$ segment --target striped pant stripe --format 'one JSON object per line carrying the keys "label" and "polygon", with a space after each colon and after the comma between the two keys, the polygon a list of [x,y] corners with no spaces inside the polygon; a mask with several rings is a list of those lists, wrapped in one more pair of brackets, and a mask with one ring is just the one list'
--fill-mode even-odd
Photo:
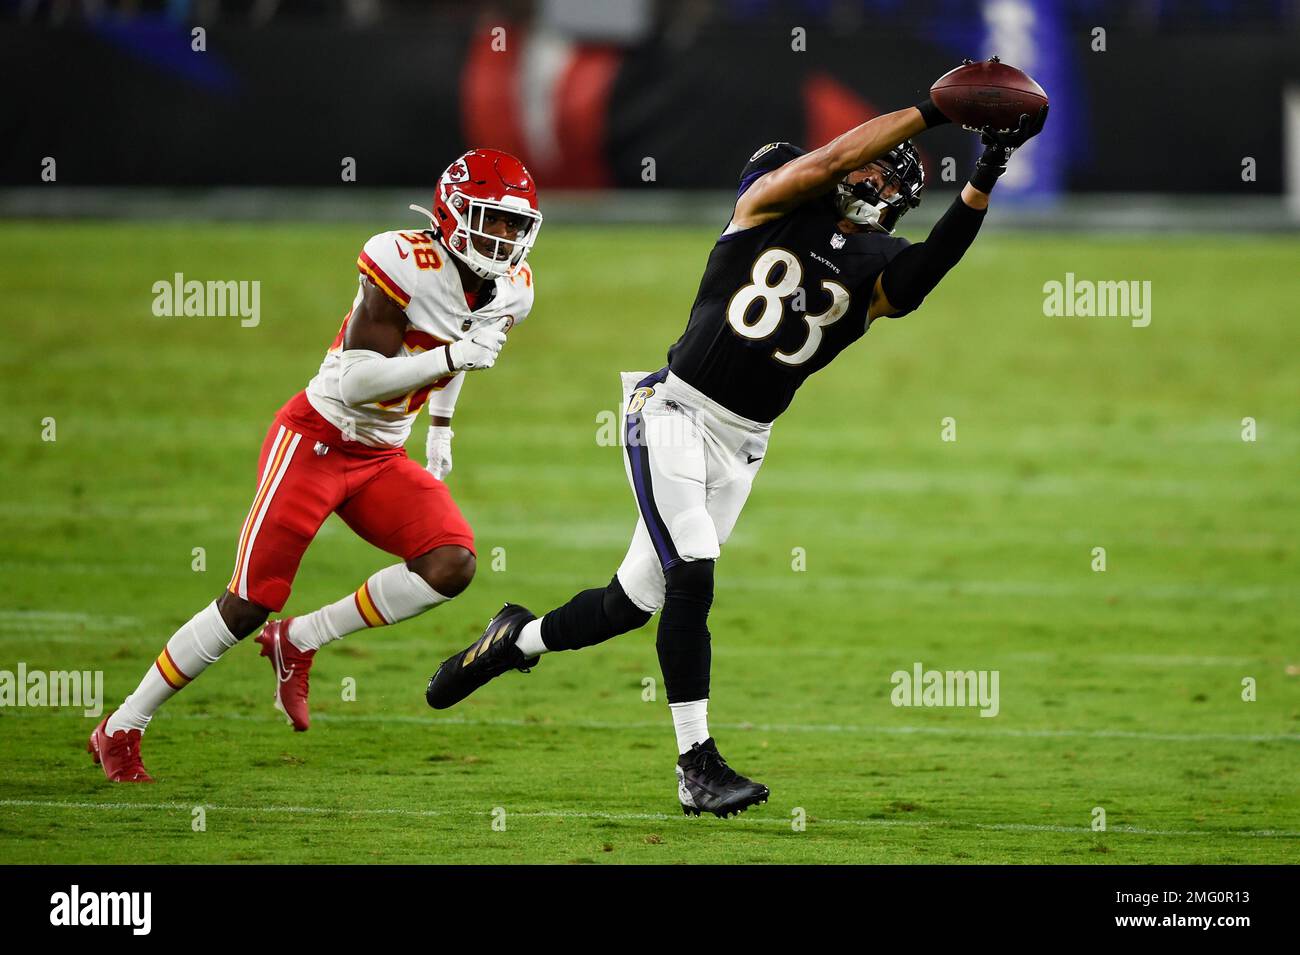
{"label": "striped pant stripe", "polygon": [[[634,490],[640,512],[648,530],[662,567],[665,571],[682,561],[667,527],[660,514],[654,498],[648,446],[646,446],[645,423],[643,415],[638,411],[627,413],[625,421],[625,444],[631,470]],[[638,387],[651,387],[664,381],[668,373],[666,368],[649,376],[640,382]]]}
{"label": "striped pant stripe", "polygon": [[236,564],[228,590],[247,600],[247,584],[248,570],[256,538],[276,491],[288,469],[302,436],[281,426],[264,470],[257,493],[242,529]]}

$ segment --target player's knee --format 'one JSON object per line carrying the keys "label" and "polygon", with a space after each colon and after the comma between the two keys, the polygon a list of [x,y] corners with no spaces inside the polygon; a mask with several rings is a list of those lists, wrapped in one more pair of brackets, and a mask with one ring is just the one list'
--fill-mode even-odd
{"label": "player's knee", "polygon": [[270,613],[269,609],[244,599],[231,592],[225,591],[217,602],[218,611],[230,632],[238,639],[242,639],[263,625]]}
{"label": "player's knee", "polygon": [[475,575],[476,567],[476,556],[465,547],[450,545],[437,548],[408,562],[408,568],[420,576],[438,593],[449,598],[457,596],[467,588]]}
{"label": "player's knee", "polygon": [[676,599],[702,603],[706,606],[712,602],[714,583],[714,570],[715,560],[683,561],[665,570],[665,592],[666,600]]}
{"label": "player's knee", "polygon": [[616,575],[605,590],[602,600],[602,610],[610,636],[620,635],[640,628],[650,620],[652,614],[638,607],[627,595]]}

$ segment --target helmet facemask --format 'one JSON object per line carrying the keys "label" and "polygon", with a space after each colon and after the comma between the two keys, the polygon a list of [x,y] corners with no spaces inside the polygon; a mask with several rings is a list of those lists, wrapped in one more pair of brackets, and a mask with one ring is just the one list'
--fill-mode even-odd
{"label": "helmet facemask", "polygon": [[924,186],[924,170],[915,147],[908,140],[869,164],[881,172],[882,179],[878,187],[869,177],[850,185],[846,178],[837,185],[836,198],[838,210],[844,218],[875,231],[892,234],[899,220],[910,209],[920,205],[920,193]]}
{"label": "helmet facemask", "polygon": [[[487,279],[514,274],[522,264],[535,241],[540,228],[542,216],[524,201],[510,195],[499,201],[461,196],[455,196],[450,204],[454,212],[462,212],[461,205],[466,205],[453,238],[453,250],[477,274]],[[525,220],[512,239],[492,234],[485,229],[486,216],[491,211]],[[465,254],[455,247],[457,238],[462,238]],[[480,250],[480,245],[488,249],[486,254]]]}
{"label": "helmet facemask", "polygon": [[[523,263],[540,230],[542,215],[521,197],[507,196],[499,200],[479,198],[456,192],[445,202],[455,221],[455,228],[445,242],[449,250],[465,263],[477,276],[489,279],[515,274]],[[527,220],[513,239],[495,235],[484,228],[485,217],[490,211]],[[412,204],[412,209],[426,214],[437,225],[434,215],[421,207]],[[479,250],[475,238],[490,250],[488,255]]]}

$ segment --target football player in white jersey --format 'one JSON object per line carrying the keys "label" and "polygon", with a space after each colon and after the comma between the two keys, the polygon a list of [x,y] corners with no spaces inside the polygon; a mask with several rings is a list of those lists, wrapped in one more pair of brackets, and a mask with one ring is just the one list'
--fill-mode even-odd
{"label": "football player in white jersey", "polygon": [[[267,622],[257,640],[275,670],[275,703],[299,732],[309,728],[308,674],[317,649],[350,633],[410,618],[458,595],[468,586],[475,572],[474,536],[443,481],[452,467],[450,420],[467,372],[493,367],[510,328],[527,318],[534,296],[532,271],[525,261],[542,224],[534,181],[520,160],[495,149],[474,149],[452,163],[439,179],[432,211],[411,206],[430,218],[431,229],[381,233],[367,241],[358,258],[359,290],[315,378],[279,410],[263,444],[254,499],[239,536],[234,570],[226,591],[182,626],[168,641],[134,692],[92,732],[87,749],[112,782],[152,782],[139,754],[142,734],[158,707],[284,605],[303,554],[327,516],[334,511],[364,539],[402,560],[373,574],[355,592],[310,614]],[[428,404],[427,468],[415,463],[403,450],[418,411]]]}

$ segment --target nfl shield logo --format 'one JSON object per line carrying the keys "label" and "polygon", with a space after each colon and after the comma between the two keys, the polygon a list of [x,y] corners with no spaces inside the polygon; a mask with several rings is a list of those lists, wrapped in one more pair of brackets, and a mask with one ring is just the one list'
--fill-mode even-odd
{"label": "nfl shield logo", "polygon": [[846,240],[843,234],[837,232],[831,237],[830,242],[832,249],[838,250],[844,247]]}

